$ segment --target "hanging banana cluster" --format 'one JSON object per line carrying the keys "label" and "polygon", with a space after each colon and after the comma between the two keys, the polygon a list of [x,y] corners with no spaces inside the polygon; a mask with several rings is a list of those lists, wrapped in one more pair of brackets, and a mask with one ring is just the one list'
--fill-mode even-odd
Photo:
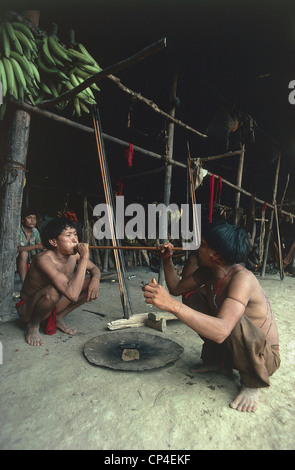
{"label": "hanging banana cluster", "polygon": [[[57,97],[66,91],[71,90],[77,86],[90,76],[102,70],[97,63],[82,44],[72,41],[69,48],[63,47],[56,34],[56,27],[55,31],[49,36],[37,41],[39,54],[37,60],[41,78],[40,86],[41,90],[41,100]],[[82,112],[90,113],[89,105],[97,104],[92,90],[99,90],[98,86],[93,84],[74,97],[70,103],[73,115],[81,116]],[[67,102],[57,105],[61,110],[68,104]]]}
{"label": "hanging banana cluster", "polygon": [[33,35],[27,26],[21,23],[4,21],[0,25],[0,81],[2,85],[3,104],[0,107],[0,119],[3,118],[8,100],[17,100],[24,101],[27,97],[33,104],[33,96],[37,96],[38,92],[38,85],[40,78],[38,70],[35,64],[38,53],[37,46]]}
{"label": "hanging banana cluster", "polygon": [[[81,43],[77,43],[72,39],[68,48],[62,45],[57,36],[57,25],[53,25],[52,34],[37,40],[27,26],[21,23],[4,21],[0,25],[0,80],[2,84],[4,103],[0,107],[0,119],[2,119],[5,112],[6,105],[8,100],[18,100],[23,101],[28,100],[34,105],[39,105],[42,101],[55,98],[77,86],[90,76],[102,70],[95,60]],[[58,109],[62,109],[68,105],[72,106],[72,115],[81,116],[82,112],[90,113],[90,105],[96,104],[96,100],[92,90],[100,90],[95,83],[81,92],[68,102],[64,102],[57,105]]]}

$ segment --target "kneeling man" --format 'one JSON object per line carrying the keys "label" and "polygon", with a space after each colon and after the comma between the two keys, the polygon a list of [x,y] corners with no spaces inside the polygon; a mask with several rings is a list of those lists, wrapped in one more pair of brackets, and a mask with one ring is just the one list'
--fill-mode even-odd
{"label": "kneeling man", "polygon": [[[75,227],[69,219],[57,218],[49,222],[45,227],[42,233],[42,241],[46,250],[36,255],[33,259],[29,270],[26,276],[21,293],[21,300],[16,306],[18,313],[27,326],[26,337],[26,342],[33,346],[44,345],[39,330],[41,321],[50,319],[47,325],[53,320],[53,330],[46,329],[48,334],[53,334],[56,327],[70,335],[76,334],[75,330],[64,323],[63,318],[71,311],[86,302],[96,299],[98,295],[101,274],[99,268],[88,259],[89,249],[87,244],[79,243]],[[85,277],[88,271],[91,277]]]}
{"label": "kneeling man", "polygon": [[237,226],[222,221],[209,225],[203,233],[202,242],[191,265],[186,267],[185,276],[180,280],[175,271],[171,258],[173,250],[172,244],[166,244],[160,247],[164,267],[167,286],[173,296],[183,295],[183,304],[171,297],[165,289],[154,281],[143,288],[146,302],[162,310],[169,311],[200,335],[204,341],[202,353],[203,365],[192,370],[192,372],[222,371],[235,369],[239,371],[243,389],[229,406],[240,411],[255,411],[258,403],[258,388],[270,386],[269,378],[278,368],[280,363],[278,331],[271,307],[255,275],[239,264],[247,257],[249,246],[247,233]]}

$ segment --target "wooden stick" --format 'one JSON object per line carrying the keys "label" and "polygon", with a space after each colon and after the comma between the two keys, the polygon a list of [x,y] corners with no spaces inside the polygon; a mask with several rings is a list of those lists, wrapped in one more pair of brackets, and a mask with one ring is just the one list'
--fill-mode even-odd
{"label": "wooden stick", "polygon": [[[145,246],[116,246],[118,245],[112,246],[102,246],[98,245],[100,246],[89,246],[89,249],[104,249],[109,250],[107,249],[114,250],[138,250],[155,251],[159,251],[157,247],[151,246],[153,247]],[[182,247],[175,247],[174,246],[173,251],[184,251]]]}
{"label": "wooden stick", "polygon": [[189,126],[173,116],[163,111],[151,100],[142,96],[142,95],[131,90],[121,83],[120,79],[112,75],[109,75],[108,78],[114,82],[121,89],[126,93],[131,95],[131,96],[144,103],[150,107],[157,113],[163,116],[170,122],[172,122],[200,136],[200,137],[207,138],[207,135],[203,134]]}
{"label": "wooden stick", "polygon": [[[245,145],[243,145],[241,155],[240,153],[238,168],[236,185],[241,188],[242,183],[243,169],[244,163],[244,159]],[[240,195],[241,195],[240,191],[237,191],[235,197],[235,224],[237,225],[240,219],[238,210],[240,205]]]}
{"label": "wooden stick", "polygon": [[272,231],[274,212],[276,205],[277,191],[279,175],[281,158],[281,153],[278,154],[278,155],[276,171],[275,176],[274,186],[273,193],[273,209],[274,209],[271,213],[268,231],[268,234],[265,247],[263,263],[261,273],[261,277],[264,278],[266,267],[269,248],[270,239]]}
{"label": "wooden stick", "polygon": [[276,225],[277,233],[278,244],[279,258],[280,275],[280,279],[283,280],[284,276],[283,259],[282,250],[280,233],[279,226],[278,215],[277,210],[277,206],[275,202],[274,204],[274,209]]}

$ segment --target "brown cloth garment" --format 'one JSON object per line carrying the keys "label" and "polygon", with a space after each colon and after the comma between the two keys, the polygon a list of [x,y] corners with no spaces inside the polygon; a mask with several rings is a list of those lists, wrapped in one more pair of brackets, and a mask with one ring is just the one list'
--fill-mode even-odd
{"label": "brown cloth garment", "polygon": [[[256,388],[268,387],[270,384],[269,377],[280,367],[280,356],[278,346],[270,345],[265,334],[244,314],[238,322],[227,339],[221,345],[202,337],[204,341],[201,358],[205,364],[211,364],[230,367],[239,371],[242,384],[247,387]],[[183,296],[183,303],[194,309],[206,314],[213,316],[206,299],[206,295],[203,288],[194,291]]]}

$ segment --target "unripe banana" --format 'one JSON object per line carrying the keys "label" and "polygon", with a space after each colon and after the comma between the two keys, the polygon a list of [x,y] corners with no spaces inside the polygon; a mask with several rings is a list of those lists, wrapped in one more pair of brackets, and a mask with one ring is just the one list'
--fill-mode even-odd
{"label": "unripe banana", "polygon": [[3,57],[3,61],[6,74],[7,82],[7,88],[10,95],[12,97],[17,100],[18,98],[18,92],[17,90],[15,78],[13,70],[12,65],[9,59],[5,57]]}
{"label": "unripe banana", "polygon": [[24,54],[23,49],[20,42],[18,38],[16,37],[14,42],[14,46],[15,52],[16,50],[19,54],[23,55]]}
{"label": "unripe banana", "polygon": [[48,37],[44,37],[43,41],[42,46],[43,55],[47,62],[52,65],[56,66],[56,63],[51,54],[49,50],[48,41]]}
{"label": "unripe banana", "polygon": [[77,44],[77,48],[86,58],[87,56],[91,63],[91,64],[95,65],[98,63],[95,60],[88,51],[83,44],[79,43]]}
{"label": "unripe banana", "polygon": [[40,83],[40,76],[39,71],[36,65],[32,62],[30,62],[30,64],[32,71],[34,75],[34,77],[37,83]]}
{"label": "unripe banana", "polygon": [[11,24],[15,30],[19,30],[20,31],[24,34],[26,35],[29,40],[33,41],[35,40],[34,36],[30,30],[25,24],[18,22],[12,22]]}
{"label": "unripe banana", "polygon": [[41,89],[46,93],[49,95],[52,95],[52,93],[50,89],[45,82],[42,81],[40,84]]}
{"label": "unripe banana", "polygon": [[24,55],[22,55],[15,51],[11,51],[11,57],[13,58],[19,63],[23,70],[25,72],[32,78],[34,78],[34,75],[31,64]]}
{"label": "unripe banana", "polygon": [[1,30],[2,40],[4,56],[8,58],[10,57],[11,46],[10,45],[10,41],[7,33],[6,30],[2,24]]}
{"label": "unripe banana", "polygon": [[69,76],[71,82],[74,87],[77,87],[80,83],[74,73],[70,73]]}
{"label": "unripe banana", "polygon": [[79,67],[83,70],[87,72],[92,75],[93,75],[101,71],[102,69],[98,66],[84,65],[83,64]]}
{"label": "unripe banana", "polygon": [[90,60],[89,57],[87,57],[81,53],[75,50],[70,48],[71,49],[67,49],[67,52],[68,54],[72,59],[80,64],[91,65],[93,65],[93,61]]}
{"label": "unripe banana", "polygon": [[71,62],[71,60],[66,51],[63,47],[59,42],[57,37],[54,35],[50,35],[48,38],[48,43],[51,53],[58,58],[63,61],[66,61]]}
{"label": "unripe banana", "polygon": [[2,24],[2,25],[5,29],[10,40],[14,42],[16,39],[16,37],[14,29],[12,25],[8,21],[4,21]]}
{"label": "unripe banana", "polygon": [[33,41],[29,40],[27,36],[21,31],[17,29],[15,29],[15,34],[16,36],[23,45],[32,52],[33,50],[34,52],[35,48],[33,45],[33,43],[35,40]]}
{"label": "unripe banana", "polygon": [[47,82],[47,84],[50,89],[52,94],[55,98],[59,96],[59,94],[57,90],[56,84],[51,80]]}
{"label": "unripe banana", "polygon": [[3,98],[5,98],[7,93],[7,82],[6,73],[3,62],[3,59],[0,59],[0,80],[2,84],[2,90]]}
{"label": "unripe banana", "polygon": [[15,77],[18,84],[19,84],[18,89],[18,90],[21,88],[26,89],[26,81],[22,70],[19,64],[15,59],[11,57],[9,60],[12,65]]}
{"label": "unripe banana", "polygon": [[73,99],[74,109],[76,113],[80,118],[81,115],[81,109],[79,100],[77,96],[76,95]]}
{"label": "unripe banana", "polygon": [[44,64],[44,63],[41,59],[39,55],[37,59],[37,64],[38,66],[41,71],[47,74],[55,74],[57,73],[57,69],[54,67],[51,68]]}
{"label": "unripe banana", "polygon": [[87,113],[90,113],[90,110],[89,109],[82,100],[80,100],[80,104],[81,110]]}

